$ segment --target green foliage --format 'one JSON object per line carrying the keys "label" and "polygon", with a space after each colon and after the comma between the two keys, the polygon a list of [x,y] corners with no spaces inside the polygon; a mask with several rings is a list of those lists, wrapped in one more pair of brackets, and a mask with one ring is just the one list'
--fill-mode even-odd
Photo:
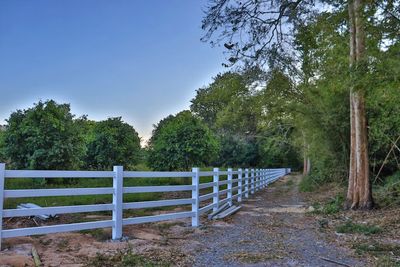
{"label": "green foliage", "polygon": [[375,191],[376,192],[375,196],[378,202],[381,206],[385,206],[398,205],[400,204],[400,173],[399,171],[394,174],[386,178],[384,184],[380,185],[381,186],[376,186]]}
{"label": "green foliage", "polygon": [[322,14],[316,17],[313,22],[301,27],[298,33],[297,40],[299,50],[303,53],[303,70],[308,78],[300,86],[305,96],[298,106],[299,113],[297,117],[298,145],[299,149],[305,141],[308,147],[302,149],[311,158],[312,168],[312,175],[308,181],[313,178],[315,183],[307,183],[311,185],[320,184],[334,180],[344,181],[348,178],[349,144],[349,88],[354,85],[354,75],[358,75],[357,79],[361,82],[366,92],[369,139],[369,154],[372,177],[376,175],[380,167],[385,164],[380,176],[388,176],[398,169],[398,151],[392,151],[389,158],[384,162],[386,156],[400,132],[399,109],[398,103],[400,95],[398,92],[400,63],[397,59],[400,50],[398,42],[394,42],[386,51],[380,48],[381,32],[388,29],[378,25],[373,25],[377,20],[369,21],[367,27],[371,34],[367,44],[369,56],[367,71],[357,74],[348,72],[348,37],[347,32],[338,30],[342,27],[347,15],[345,10],[339,9],[334,12]]}
{"label": "green foliage", "polygon": [[[383,165],[384,167],[379,177],[389,176],[400,169],[399,161],[400,151],[393,146],[397,139],[397,145],[399,148],[400,140],[400,107],[399,103],[400,99],[399,87],[400,81],[400,60],[398,60],[400,52],[400,43],[398,43],[385,52],[377,54],[374,66],[375,72],[372,72],[367,99],[369,130],[370,151],[369,151],[373,176],[376,176],[379,169]],[[389,156],[385,161],[386,155],[393,149]]]}
{"label": "green foliage", "polygon": [[315,190],[319,185],[316,181],[316,180],[312,174],[304,176],[303,177],[299,184],[299,188],[300,192],[311,192]]}
{"label": "green foliage", "polygon": [[398,257],[400,256],[400,246],[396,244],[390,244],[380,243],[373,241],[369,243],[363,243],[355,242],[353,245],[353,249],[355,249],[357,254],[362,255],[367,253],[371,255],[377,259],[376,266],[381,267],[396,267],[400,266],[400,262]]}
{"label": "green foliage", "polygon": [[160,122],[155,128],[151,139],[149,143],[149,151],[148,160],[149,166],[156,170],[187,170],[191,167],[196,166],[204,166],[209,164],[216,158],[219,145],[215,136],[201,120],[195,117],[188,111],[183,111],[174,116],[170,116]]}
{"label": "green foliage", "polygon": [[98,122],[94,125],[92,137],[87,139],[90,140],[88,144],[86,161],[87,167],[92,169],[109,170],[115,165],[120,165],[128,167],[138,163],[141,156],[140,138],[134,128],[128,124],[122,121],[121,117],[117,117],[115,118],[110,118],[106,120]]}
{"label": "green foliage", "polygon": [[313,213],[318,214],[324,214],[326,215],[335,214],[342,210],[343,209],[344,197],[342,194],[338,194],[337,196],[326,203],[322,204],[318,203],[313,204],[313,207],[315,208],[315,212],[314,210]]}
{"label": "green foliage", "polygon": [[244,79],[244,77],[237,73],[228,72],[223,74],[219,74],[209,86],[197,90],[195,98],[191,100],[192,103],[190,108],[193,113],[198,116],[211,128],[215,126],[219,112],[223,111],[230,103],[231,105],[233,99],[237,99],[241,95],[249,93]]}
{"label": "green foliage", "polygon": [[208,124],[213,131],[219,138],[221,146],[216,164],[220,166],[264,166],[275,167],[290,166],[294,168],[299,167],[299,156],[292,143],[292,134],[291,117],[289,106],[297,93],[292,83],[288,77],[278,70],[273,70],[267,75],[256,69],[245,72],[229,73],[218,75],[211,84],[198,90],[196,97],[192,100],[191,111]]}
{"label": "green foliage", "polygon": [[215,164],[218,166],[237,167],[248,166],[252,166],[256,165],[257,161],[257,144],[252,140],[246,139],[242,137],[228,134],[219,136],[220,148],[218,158]]}
{"label": "green foliage", "polygon": [[[6,163],[6,159],[5,144],[5,129],[0,129],[0,162],[4,163],[5,161]],[[1,128],[1,124],[0,126]]]}
{"label": "green foliage", "polygon": [[344,199],[343,195],[337,195],[337,196],[326,204],[324,206],[322,210],[323,213],[326,214],[331,214],[338,213],[343,207]]}
{"label": "green foliage", "polygon": [[267,166],[271,168],[279,168],[288,166],[294,169],[300,168],[299,154],[296,147],[292,144],[293,128],[289,125],[284,125],[281,123],[276,122],[266,130],[260,133],[260,137],[257,143],[258,147],[259,161],[259,166]]}
{"label": "green foliage", "polygon": [[34,105],[34,107],[24,110],[18,110],[12,113],[8,121],[8,127],[5,133],[5,154],[10,161],[14,168],[23,169],[48,169],[59,170],[78,169],[81,164],[81,160],[85,149],[84,145],[83,134],[78,126],[75,122],[71,113],[69,104],[58,104],[51,100],[44,102],[40,102]]}
{"label": "green foliage", "polygon": [[336,231],[339,233],[348,233],[353,234],[351,233],[356,233],[368,235],[377,234],[383,231],[380,227],[373,225],[363,224],[353,223],[351,220],[347,221],[347,222],[336,227]]}

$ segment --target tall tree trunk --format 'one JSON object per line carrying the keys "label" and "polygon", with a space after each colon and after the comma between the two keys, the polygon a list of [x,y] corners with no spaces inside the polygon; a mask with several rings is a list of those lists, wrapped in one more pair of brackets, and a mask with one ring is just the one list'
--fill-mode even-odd
{"label": "tall tree trunk", "polygon": [[350,46],[350,67],[354,74],[354,69],[356,69],[355,84],[350,89],[350,104],[351,140],[349,178],[349,182],[346,203],[346,208],[357,209],[371,209],[374,205],[369,178],[368,145],[368,138],[366,117],[365,104],[365,88],[359,88],[357,81],[360,74],[360,67],[364,64],[365,50],[365,40],[363,10],[363,0],[349,0],[349,12]]}
{"label": "tall tree trunk", "polygon": [[309,155],[308,157],[309,151],[309,145],[307,144],[304,132],[303,133],[303,175],[305,176],[310,174],[311,165]]}

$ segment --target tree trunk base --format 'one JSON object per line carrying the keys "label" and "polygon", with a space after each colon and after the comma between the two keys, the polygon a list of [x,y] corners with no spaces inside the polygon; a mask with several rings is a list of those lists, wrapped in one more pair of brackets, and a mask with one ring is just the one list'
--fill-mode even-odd
{"label": "tree trunk base", "polygon": [[361,204],[357,203],[353,203],[351,200],[347,200],[344,205],[344,209],[347,210],[371,210],[377,207],[374,202],[375,201],[371,200]]}

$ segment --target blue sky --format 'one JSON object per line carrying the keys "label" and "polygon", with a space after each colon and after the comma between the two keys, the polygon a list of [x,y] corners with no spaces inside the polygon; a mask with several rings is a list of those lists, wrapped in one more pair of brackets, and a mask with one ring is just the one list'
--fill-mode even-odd
{"label": "blue sky", "polygon": [[209,44],[199,41],[202,34],[201,21],[207,1],[187,0],[83,0],[54,1],[50,0],[0,0],[0,125],[14,110],[26,108],[39,100],[54,99],[59,102],[71,103],[73,113],[79,115],[88,114],[90,119],[100,120],[115,116],[122,116],[125,121],[133,125],[142,137],[147,138],[151,135],[152,126],[164,117],[188,108],[196,90],[210,82],[212,77],[225,69],[220,65],[224,60],[221,48],[211,48]]}

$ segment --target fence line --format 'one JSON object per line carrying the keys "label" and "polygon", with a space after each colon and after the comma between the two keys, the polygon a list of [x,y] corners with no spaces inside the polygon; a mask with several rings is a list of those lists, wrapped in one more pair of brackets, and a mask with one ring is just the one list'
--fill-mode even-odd
{"label": "fence line", "polygon": [[[202,171],[198,168],[193,168],[191,172],[158,172],[124,171],[123,166],[114,166],[113,171],[47,171],[25,170],[5,170],[5,163],[0,163],[0,250],[2,238],[7,238],[43,234],[112,227],[112,239],[122,239],[122,227],[126,225],[177,219],[184,218],[191,218],[191,223],[194,228],[200,225],[200,215],[210,211],[215,211],[225,203],[232,203],[235,199],[239,202],[260,190],[291,171],[287,168],[271,169],[239,169],[235,171],[230,168],[226,171],[220,171],[218,167],[210,171]],[[99,211],[112,211],[112,219],[109,220],[55,225],[12,229],[3,229],[3,218],[52,214],[62,214],[86,212],[97,212]],[[102,194],[112,194],[112,203],[87,205],[47,207],[27,209],[4,209],[4,198],[86,195],[100,195]],[[113,187],[91,188],[28,189],[4,190],[5,179],[18,179],[20,178],[113,178]],[[152,201],[133,202],[123,203],[123,194],[130,193],[169,192],[172,191],[191,191],[191,198],[171,199]],[[145,186],[138,186],[124,187],[123,182],[124,178],[166,178],[192,178],[191,185]],[[191,205],[191,211],[180,212],[149,216],[123,218],[123,211],[127,209],[135,209],[171,206],[179,206],[182,205]],[[212,176],[212,182],[200,183],[200,178]],[[200,190],[212,188],[212,193],[201,194]],[[226,185],[226,189],[220,190],[220,186]],[[200,204],[205,201],[209,201],[204,206]],[[226,180],[221,180],[221,176],[226,176]],[[226,195],[225,199],[220,197]]]}

